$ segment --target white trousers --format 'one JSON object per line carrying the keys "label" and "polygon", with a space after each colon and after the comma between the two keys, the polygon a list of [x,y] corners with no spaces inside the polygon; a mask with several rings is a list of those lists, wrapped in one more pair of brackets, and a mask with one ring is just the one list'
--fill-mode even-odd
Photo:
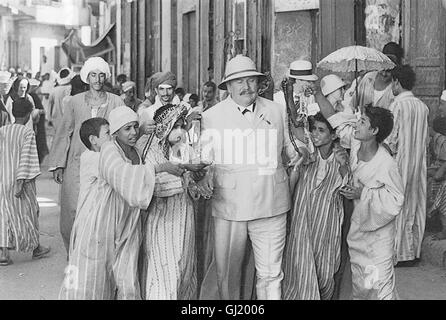
{"label": "white trousers", "polygon": [[286,228],[287,218],[286,213],[276,217],[246,222],[237,222],[224,220],[214,217],[215,229],[215,258],[217,269],[217,276],[220,298],[223,300],[240,300],[240,289],[242,274],[242,267],[245,256],[248,237],[251,240],[253,249],[257,274],[257,280],[256,287],[258,300],[281,300],[281,286],[283,278],[282,261],[286,238]]}

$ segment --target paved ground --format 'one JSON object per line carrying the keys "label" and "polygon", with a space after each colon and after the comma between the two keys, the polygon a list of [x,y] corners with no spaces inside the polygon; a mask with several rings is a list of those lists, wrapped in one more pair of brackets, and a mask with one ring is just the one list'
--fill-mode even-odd
{"label": "paved ground", "polygon": [[[38,181],[38,192],[41,208],[40,226],[41,232],[41,243],[46,246],[51,246],[52,252],[48,258],[37,261],[31,261],[31,254],[12,254],[14,264],[0,269],[0,300],[9,300],[13,299],[26,300],[50,300],[57,299],[59,289],[63,279],[63,274],[66,263],[66,254],[59,231],[59,220],[58,216],[59,210],[56,203],[58,196],[58,188],[52,181],[49,174],[44,174]],[[397,286],[399,295],[405,300],[446,300],[446,271],[423,262],[417,268],[397,269]]]}

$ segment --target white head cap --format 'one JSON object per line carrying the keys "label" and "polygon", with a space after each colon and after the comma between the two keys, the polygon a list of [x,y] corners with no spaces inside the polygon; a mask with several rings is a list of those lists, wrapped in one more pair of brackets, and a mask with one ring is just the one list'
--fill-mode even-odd
{"label": "white head cap", "polygon": [[80,72],[80,77],[83,82],[88,84],[88,76],[91,72],[95,70],[99,70],[105,74],[107,79],[111,77],[110,67],[108,63],[103,59],[99,57],[92,57],[87,60],[82,68]]}
{"label": "white head cap", "polygon": [[123,127],[128,124],[132,122],[139,122],[139,118],[138,116],[133,110],[126,106],[122,106],[114,109],[110,112],[109,118],[110,128],[110,133],[113,134],[120,130]]}

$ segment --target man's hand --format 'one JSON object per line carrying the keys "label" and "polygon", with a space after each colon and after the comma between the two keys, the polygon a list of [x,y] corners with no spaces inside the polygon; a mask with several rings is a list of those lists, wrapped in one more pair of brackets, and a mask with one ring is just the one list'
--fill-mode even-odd
{"label": "man's hand", "polygon": [[205,169],[211,165],[211,163],[201,163],[199,164],[180,164],[180,167],[188,171],[195,172],[199,172]]}
{"label": "man's hand", "polygon": [[364,187],[365,186],[356,187],[348,185],[340,189],[340,194],[349,200],[357,200],[361,199],[362,194]]}
{"label": "man's hand", "polygon": [[204,170],[199,171],[195,172],[191,171],[191,176],[194,181],[197,182],[201,181],[206,176],[207,172]]}
{"label": "man's hand", "polygon": [[185,172],[185,170],[181,168],[179,164],[174,164],[170,162],[166,162],[168,163],[161,164],[155,167],[155,169],[156,173],[160,173],[164,172],[178,177],[182,177]]}
{"label": "man's hand", "polygon": [[14,190],[15,194],[14,194],[16,198],[20,198],[23,195],[24,191],[24,180],[18,180],[16,184],[15,185]]}
{"label": "man's hand", "polygon": [[196,112],[193,112],[189,115],[187,116],[186,120],[187,124],[186,131],[189,131],[192,127],[192,122],[197,120],[201,120],[202,118],[202,116],[200,112],[194,111]]}
{"label": "man's hand", "polygon": [[206,199],[208,200],[212,197],[214,188],[213,181],[213,175],[211,174],[207,174],[201,181],[197,182],[197,186],[201,195]]}
{"label": "man's hand", "polygon": [[64,169],[60,168],[57,168],[53,173],[53,178],[56,183],[60,185],[63,183],[64,179]]}
{"label": "man's hand", "polygon": [[334,153],[335,159],[340,165],[342,167],[348,166],[347,165],[349,160],[349,156],[347,151],[343,148],[339,146],[338,147],[334,149]]}

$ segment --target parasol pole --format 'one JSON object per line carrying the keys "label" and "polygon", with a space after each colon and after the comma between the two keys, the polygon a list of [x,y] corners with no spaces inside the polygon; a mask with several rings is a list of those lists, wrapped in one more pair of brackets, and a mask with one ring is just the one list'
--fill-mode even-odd
{"label": "parasol pole", "polygon": [[358,75],[358,59],[355,59],[355,82],[356,100],[356,111],[358,111],[359,107],[359,101],[358,88],[359,84]]}
{"label": "parasol pole", "polygon": [[[357,15],[358,7],[358,1],[354,0],[354,38],[355,46],[359,45],[358,44],[358,19]],[[355,59],[355,85],[356,99],[355,97],[356,103],[356,112],[359,108],[359,104],[358,87],[358,59]]]}

